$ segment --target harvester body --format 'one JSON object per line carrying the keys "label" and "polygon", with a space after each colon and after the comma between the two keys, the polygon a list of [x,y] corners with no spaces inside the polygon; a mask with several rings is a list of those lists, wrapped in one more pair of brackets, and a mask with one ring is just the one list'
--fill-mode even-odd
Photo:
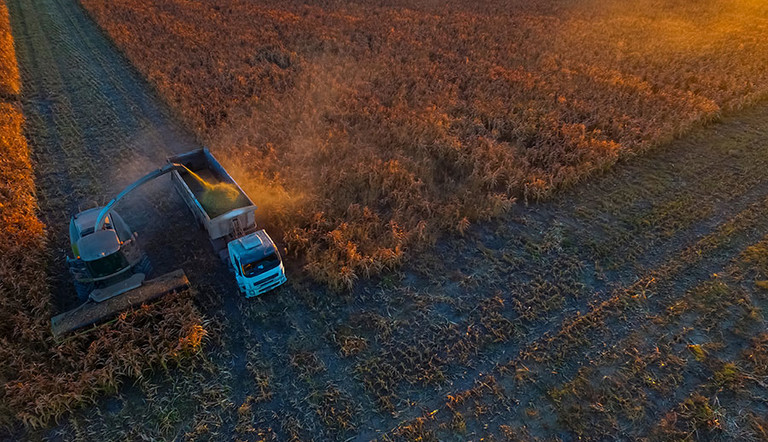
{"label": "harvester body", "polygon": [[138,245],[136,232],[132,233],[129,227],[116,211],[112,211],[105,219],[102,229],[95,230],[95,222],[102,208],[96,207],[76,214],[71,218],[69,230],[71,246],[74,258],[67,258],[69,267],[74,279],[79,298],[83,302],[90,298],[98,302],[125,292],[141,285],[150,270],[149,261]]}
{"label": "harvester body", "polygon": [[147,281],[151,269],[150,262],[139,246],[137,233],[132,232],[120,215],[114,210],[110,211],[97,223],[104,208],[96,207],[77,214],[70,219],[70,240],[74,258],[67,259],[81,303],[78,307],[53,317],[51,321],[53,335],[57,338],[78,329],[108,320],[124,310],[155,300],[168,293],[189,287],[189,282],[183,271],[179,269]]}
{"label": "harvester body", "polygon": [[130,192],[141,185],[182,166],[174,164],[169,164],[151,172],[128,186],[105,206],[88,209],[73,216],[70,220],[69,232],[73,257],[66,258],[82,305],[51,318],[53,336],[58,337],[80,328],[105,321],[124,310],[156,299],[170,292],[180,290],[189,286],[189,281],[181,269],[147,280],[151,267],[148,259],[139,246],[137,233],[133,232],[114,208],[118,201]]}

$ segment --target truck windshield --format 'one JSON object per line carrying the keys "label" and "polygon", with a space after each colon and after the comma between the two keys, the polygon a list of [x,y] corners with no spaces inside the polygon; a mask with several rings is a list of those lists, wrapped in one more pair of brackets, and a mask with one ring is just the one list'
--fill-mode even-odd
{"label": "truck windshield", "polygon": [[254,262],[244,264],[242,267],[243,275],[246,277],[252,277],[263,273],[276,267],[280,264],[280,260],[276,253],[270,253],[270,254]]}
{"label": "truck windshield", "polygon": [[129,264],[125,258],[121,253],[117,252],[96,260],[86,262],[86,265],[93,278],[98,278],[107,276],[115,273],[125,268]]}

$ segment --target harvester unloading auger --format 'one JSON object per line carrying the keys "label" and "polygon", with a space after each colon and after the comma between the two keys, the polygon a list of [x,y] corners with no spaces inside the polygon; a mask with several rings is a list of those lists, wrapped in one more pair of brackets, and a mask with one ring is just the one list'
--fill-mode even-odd
{"label": "harvester unloading auger", "polygon": [[70,238],[74,258],[67,258],[82,305],[52,318],[52,329],[54,336],[58,337],[77,329],[104,321],[127,309],[156,299],[168,293],[189,287],[189,282],[183,270],[179,269],[150,280],[146,280],[151,270],[150,262],[138,245],[137,236],[113,208],[126,195],[141,185],[168,173],[172,173],[172,182],[200,226],[206,230],[214,250],[229,266],[236,278],[239,288],[249,298],[281,286],[286,280],[281,257],[273,241],[265,231],[257,229],[255,218],[256,207],[251,200],[207,149],[201,149],[169,158],[165,166],[149,173],[128,186],[104,207],[97,207],[79,213],[70,219]]}

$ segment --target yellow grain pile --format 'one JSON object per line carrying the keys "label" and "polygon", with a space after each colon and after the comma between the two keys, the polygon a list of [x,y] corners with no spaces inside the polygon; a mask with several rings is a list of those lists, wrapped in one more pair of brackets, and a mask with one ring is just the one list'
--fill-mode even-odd
{"label": "yellow grain pile", "polygon": [[212,219],[215,217],[230,210],[235,204],[240,195],[238,189],[232,184],[222,182],[213,184],[208,182],[194,172],[187,168],[188,173],[198,182],[203,190],[199,200],[204,209]]}

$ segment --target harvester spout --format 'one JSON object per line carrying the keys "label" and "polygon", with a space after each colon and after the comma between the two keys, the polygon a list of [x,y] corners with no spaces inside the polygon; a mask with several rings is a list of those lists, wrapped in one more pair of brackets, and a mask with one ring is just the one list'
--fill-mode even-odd
{"label": "harvester spout", "polygon": [[176,163],[168,163],[168,164],[149,173],[129,185],[124,189],[101,210],[95,222],[94,231],[98,231],[102,228],[109,211],[126,195],[138,187],[158,177],[175,170],[187,169],[184,165]]}

